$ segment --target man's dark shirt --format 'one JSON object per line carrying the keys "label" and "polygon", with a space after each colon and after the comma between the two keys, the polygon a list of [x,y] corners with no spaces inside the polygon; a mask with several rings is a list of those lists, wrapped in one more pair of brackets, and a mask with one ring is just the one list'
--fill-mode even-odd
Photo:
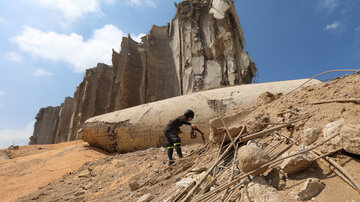
{"label": "man's dark shirt", "polygon": [[184,116],[186,115],[182,115],[174,119],[169,121],[170,122],[166,125],[165,129],[175,129],[176,131],[180,130],[180,126],[184,125],[183,124],[187,125],[191,125],[191,123],[187,121],[186,117]]}

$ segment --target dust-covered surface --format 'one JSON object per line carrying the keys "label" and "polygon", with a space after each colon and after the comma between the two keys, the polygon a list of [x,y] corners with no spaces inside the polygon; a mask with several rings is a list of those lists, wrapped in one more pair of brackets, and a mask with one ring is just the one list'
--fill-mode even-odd
{"label": "dust-covered surface", "polygon": [[40,187],[52,182],[68,172],[79,169],[85,162],[90,162],[105,157],[106,153],[93,147],[89,147],[88,144],[81,141],[75,141],[66,143],[47,145],[32,145],[20,147],[15,146],[8,149],[4,149],[0,150],[0,154],[6,154],[6,159],[0,160],[0,201],[12,201],[22,196],[32,193]]}
{"label": "dust-covered surface", "polygon": [[[81,168],[76,171],[68,173],[47,186],[42,187],[34,193],[18,201],[29,201],[33,200],[46,201],[90,201],[94,200],[103,201],[114,201],[118,200],[125,201],[135,201],[144,194],[151,190],[157,190],[154,194],[159,195],[168,193],[169,189],[176,183],[176,177],[181,179],[183,172],[191,166],[194,162],[185,160],[182,165],[173,166],[173,169],[168,170],[166,148],[151,148],[149,149],[123,154],[118,154],[113,156],[109,156],[102,159],[84,164]],[[160,174],[158,179],[153,180],[154,185],[150,187],[146,186],[136,191],[130,191],[129,182],[136,182],[140,185],[146,182],[146,180],[156,174]],[[197,149],[200,145],[187,145],[182,147],[183,151],[185,155]]]}
{"label": "dust-covered surface", "polygon": [[[239,121],[238,125],[245,125],[247,129],[247,136],[253,134],[257,131],[264,131],[280,124],[291,123],[289,126],[263,136],[238,145],[246,144],[256,146],[262,149],[274,160],[311,148],[315,149],[298,155],[290,164],[285,160],[271,165],[265,173],[259,176],[241,179],[244,175],[236,164],[238,159],[233,157],[236,153],[232,148],[199,187],[200,192],[195,191],[193,201],[209,201],[223,198],[225,191],[217,192],[218,188],[228,184],[231,175],[236,183],[231,184],[225,197],[226,201],[258,201],[262,199],[285,201],[296,201],[303,197],[313,201],[360,201],[360,193],[348,184],[360,184],[360,158],[358,154],[351,154],[342,149],[342,128],[346,125],[352,125],[359,124],[360,106],[359,102],[334,102],[319,104],[310,104],[318,101],[340,99],[360,99],[360,74],[353,74],[342,78],[335,79],[329,82],[306,87],[298,91],[283,95],[264,94],[253,104],[231,113],[239,113],[243,110],[252,110],[249,114]],[[209,144],[205,146],[199,144],[182,147],[186,157],[169,166],[162,163],[167,160],[166,150],[162,148],[155,148],[107,157],[99,160],[84,164],[80,169],[65,175],[18,201],[29,201],[34,200],[47,201],[136,201],[142,196],[149,193],[153,196],[153,201],[175,201],[185,197],[187,193],[186,187],[192,186],[191,182],[199,183],[196,177],[201,178],[216,161],[221,153],[218,144]],[[332,151],[336,152],[327,155],[327,160],[345,171],[348,183],[341,178],[333,171],[334,167],[324,160],[314,158]],[[319,144],[327,138],[328,133],[332,136],[338,134],[339,140],[333,139],[323,145]],[[353,136],[353,143],[357,142],[357,136]],[[221,152],[225,151],[227,144],[223,145]]]}

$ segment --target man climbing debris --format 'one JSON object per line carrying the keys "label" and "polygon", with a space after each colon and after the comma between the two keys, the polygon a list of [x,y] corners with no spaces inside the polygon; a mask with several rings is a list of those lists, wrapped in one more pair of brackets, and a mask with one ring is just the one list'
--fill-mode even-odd
{"label": "man climbing debris", "polygon": [[184,125],[183,124],[187,125],[191,125],[192,128],[197,128],[196,125],[190,123],[189,121],[191,121],[194,117],[194,112],[191,110],[186,110],[184,114],[174,119],[169,121],[169,122],[163,130],[166,137],[167,143],[167,150],[169,161],[169,165],[173,164],[174,162],[173,157],[172,159],[173,151],[174,147],[179,158],[183,158],[182,152],[181,149],[181,141],[178,135],[180,132],[181,134],[180,126]]}

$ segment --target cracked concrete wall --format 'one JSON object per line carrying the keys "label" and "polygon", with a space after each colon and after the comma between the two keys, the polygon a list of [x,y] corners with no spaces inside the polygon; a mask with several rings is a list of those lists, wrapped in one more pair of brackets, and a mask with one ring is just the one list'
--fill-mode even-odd
{"label": "cracked concrete wall", "polygon": [[179,95],[180,93],[178,78],[176,74],[176,69],[172,52],[171,48],[169,44],[171,40],[168,35],[168,26],[164,26],[160,27],[156,26],[153,26],[148,36],[143,38],[143,47],[146,51],[146,63],[144,63],[146,70],[146,81],[144,86],[145,94],[145,99],[142,104],[172,97]]}
{"label": "cracked concrete wall", "polygon": [[141,88],[141,84],[143,79],[143,67],[139,50],[138,43],[130,38],[130,35],[129,38],[123,37],[121,45],[121,51],[119,54],[113,51],[113,64],[114,70],[113,79],[114,81],[112,85],[111,103],[108,108],[108,111],[113,111],[117,109],[127,108],[128,107],[141,104],[140,95]]}
{"label": "cracked concrete wall", "polygon": [[74,140],[78,139],[77,133],[82,123],[84,123],[87,119],[107,112],[107,107],[110,102],[110,92],[111,86],[113,82],[113,67],[102,63],[98,63],[96,67],[86,70],[86,73],[82,82],[77,88],[76,92],[74,94],[74,98],[73,111],[70,122],[70,130],[68,134],[67,141]]}
{"label": "cracked concrete wall", "polygon": [[177,9],[177,13],[170,25],[172,40],[171,45],[174,55],[174,59],[176,68],[180,82],[181,94],[185,94],[216,87],[228,85],[233,85],[250,83],[257,70],[251,59],[243,49],[244,39],[238,19],[234,19],[237,15],[232,1],[203,1],[199,0],[197,1],[183,1],[176,5]]}
{"label": "cracked concrete wall", "polygon": [[140,43],[136,42],[129,36],[123,38],[120,53],[113,51],[114,82],[112,88],[111,103],[108,108],[109,112],[151,102],[198,91],[222,86],[243,84],[250,83],[257,70],[247,53],[243,49],[244,40],[240,25],[232,1],[224,1],[186,0],[174,5],[177,7],[177,13],[171,22],[166,26],[153,26],[149,34],[143,37]]}
{"label": "cracked concrete wall", "polygon": [[31,135],[30,140],[29,145],[36,144],[51,144],[55,143],[55,138],[59,117],[59,113],[61,108],[62,107],[59,106],[55,107],[49,107],[41,108],[35,118],[36,120],[34,127],[34,131],[32,137]]}
{"label": "cracked concrete wall", "polygon": [[[137,106],[109,113],[91,118],[86,121],[83,126],[80,133],[80,138],[92,145],[98,147],[110,152],[127,152],[154,147],[165,146],[166,142],[163,130],[168,121],[178,116],[183,114],[185,110],[190,109],[194,110],[195,114],[193,122],[204,132],[208,135],[210,129],[209,125],[209,121],[214,115],[214,111],[218,110],[215,103],[220,103],[224,113],[247,105],[256,100],[260,94],[264,92],[279,93],[286,93],[294,89],[308,80],[306,79],[301,80],[296,80],[256,84],[242,85],[198,92]],[[190,127],[184,125],[181,130],[185,133],[180,135],[182,144],[187,144],[197,142],[201,142],[201,138],[191,139],[189,135]],[[313,80],[306,85],[312,85],[320,82],[319,80]]]}
{"label": "cracked concrete wall", "polygon": [[36,117],[36,121],[33,135],[30,139],[30,144],[50,144],[69,141],[78,139],[77,132],[83,122],[87,119],[97,115],[103,114],[107,112],[107,107],[110,103],[110,91],[113,80],[113,67],[100,63],[95,67],[87,70],[82,83],[78,86],[73,98],[69,97],[65,98],[64,103],[57,107],[49,107],[40,109],[40,110]]}
{"label": "cracked concrete wall", "polygon": [[70,131],[70,125],[71,117],[73,113],[74,98],[68,97],[67,96],[61,106],[59,114],[59,118],[56,133],[55,138],[55,142],[53,143],[57,143],[69,141],[68,139],[68,135]]}

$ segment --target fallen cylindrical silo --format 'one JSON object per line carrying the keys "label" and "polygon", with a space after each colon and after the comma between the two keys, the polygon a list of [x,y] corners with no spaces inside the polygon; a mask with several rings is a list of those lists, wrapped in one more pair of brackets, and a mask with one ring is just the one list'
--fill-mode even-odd
{"label": "fallen cylindrical silo", "polygon": [[[166,141],[163,130],[168,121],[178,116],[183,114],[185,110],[191,109],[195,112],[195,116],[192,122],[198,126],[205,134],[209,134],[209,119],[213,117],[215,111],[220,105],[221,111],[228,111],[245,106],[256,100],[260,94],[264,92],[279,93],[287,93],[307,81],[305,78],[300,80],[295,80],[253,84],[235,86],[210,90],[184,95],[146,104],[117,111],[94,117],[87,120],[84,124],[80,132],[81,139],[96,147],[101,148],[109,152],[128,152],[153,147],[166,146]],[[201,138],[191,139],[189,135],[190,127],[185,125],[181,128],[184,133],[180,135],[182,144],[201,142]],[[313,80],[306,85],[312,85],[321,82],[317,80]]]}

